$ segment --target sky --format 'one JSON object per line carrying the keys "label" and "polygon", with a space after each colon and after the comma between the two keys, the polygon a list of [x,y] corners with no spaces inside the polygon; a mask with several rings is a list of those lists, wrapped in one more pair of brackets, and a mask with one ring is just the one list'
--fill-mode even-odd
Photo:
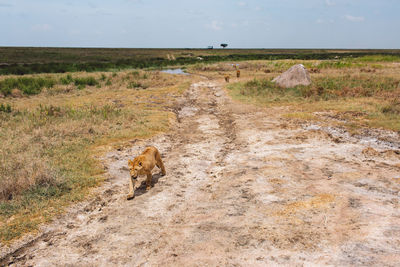
{"label": "sky", "polygon": [[0,0],[0,46],[39,46],[62,47],[115,47],[138,48],[204,48],[211,45],[218,48],[221,43],[227,43],[229,48],[355,48],[400,49],[400,0],[219,0],[69,0]]}

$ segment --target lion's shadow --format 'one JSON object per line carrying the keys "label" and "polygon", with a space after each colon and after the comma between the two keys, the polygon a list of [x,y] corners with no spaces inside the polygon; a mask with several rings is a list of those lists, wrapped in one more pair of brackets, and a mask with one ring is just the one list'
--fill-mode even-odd
{"label": "lion's shadow", "polygon": [[[144,180],[140,183],[142,184],[138,187],[136,189],[134,193],[135,197],[139,196],[146,193],[146,180]],[[157,184],[159,180],[163,175],[161,173],[157,173],[152,175],[152,187],[153,187]]]}

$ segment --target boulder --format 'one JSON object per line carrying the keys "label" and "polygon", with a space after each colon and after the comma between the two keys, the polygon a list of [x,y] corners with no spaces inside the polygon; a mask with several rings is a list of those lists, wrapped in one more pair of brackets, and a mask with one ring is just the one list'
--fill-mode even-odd
{"label": "boulder", "polygon": [[273,80],[279,87],[286,88],[291,88],[295,87],[299,85],[304,85],[306,86],[311,84],[311,79],[309,74],[306,68],[302,64],[298,64],[291,67],[291,68],[274,79]]}

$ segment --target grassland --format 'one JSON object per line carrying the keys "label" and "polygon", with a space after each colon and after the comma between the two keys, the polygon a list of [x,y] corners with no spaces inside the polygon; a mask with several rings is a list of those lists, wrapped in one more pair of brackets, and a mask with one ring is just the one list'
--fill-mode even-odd
{"label": "grassland", "polygon": [[86,71],[90,72],[95,71],[101,71],[118,70],[132,68],[160,68],[168,66],[179,66],[198,63],[199,61],[209,63],[224,61],[260,60],[299,59],[305,60],[318,59],[327,59],[353,57],[357,57],[369,55],[374,55],[399,56],[400,50],[341,50],[301,49],[117,49],[95,48],[43,48],[21,47],[0,47],[0,74],[11,74],[58,73]]}
{"label": "grassland", "polygon": [[[238,100],[263,106],[286,106],[289,110],[286,116],[289,118],[307,120],[323,120],[319,113],[331,113],[330,117],[336,117],[338,125],[348,127],[355,131],[362,127],[376,127],[400,132],[400,59],[392,56],[367,56],[358,58],[351,58],[339,60],[297,60],[263,61],[241,62],[240,67],[242,75],[240,80],[234,80],[227,87],[232,97]],[[311,72],[312,85],[286,89],[280,88],[270,81],[292,65],[303,63]],[[234,68],[229,64],[221,63],[210,65],[203,65],[199,64],[191,67],[192,71],[205,75],[212,75],[219,77],[229,74],[234,75]]]}
{"label": "grassland", "polygon": [[[322,120],[320,113],[324,112],[337,119],[337,124],[356,130],[361,127],[379,127],[400,132],[400,55],[397,51],[254,50],[108,49],[7,48],[0,48],[0,73],[10,73],[26,75],[0,75],[0,242],[8,242],[27,232],[35,231],[41,223],[46,222],[64,210],[68,204],[84,199],[92,187],[101,184],[103,178],[103,168],[95,158],[108,149],[126,145],[127,139],[144,138],[168,130],[169,122],[174,115],[169,111],[175,100],[198,76],[179,76],[164,74],[153,70],[164,66],[179,65],[185,67],[188,71],[216,79],[235,74],[234,64],[238,64],[242,75],[240,79],[234,78],[227,88],[232,97],[238,100],[262,106],[285,106],[287,110],[285,117],[298,120]],[[294,65],[302,62],[309,70],[314,84],[285,90],[275,86],[270,80]],[[50,72],[42,74],[25,74],[38,72]],[[150,69],[131,69],[133,67]],[[105,72],[95,70],[111,70]]]}
{"label": "grassland", "polygon": [[49,220],[64,209],[69,203],[82,200],[87,196],[90,188],[101,183],[103,179],[103,167],[96,158],[109,147],[114,148],[125,145],[127,140],[134,138],[144,138],[168,130],[170,120],[174,115],[168,110],[175,98],[183,92],[190,84],[189,78],[149,71],[121,71],[123,72],[95,73],[51,74],[27,76],[0,76],[0,85],[5,96],[0,100],[0,242],[7,242],[19,237],[24,233],[35,231],[40,224]]}

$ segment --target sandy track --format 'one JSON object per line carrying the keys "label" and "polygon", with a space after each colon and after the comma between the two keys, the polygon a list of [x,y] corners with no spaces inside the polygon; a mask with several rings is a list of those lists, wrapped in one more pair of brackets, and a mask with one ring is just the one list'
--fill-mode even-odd
{"label": "sandy track", "polygon": [[[379,142],[370,138],[351,138],[346,134],[313,125],[296,125],[279,117],[280,109],[262,110],[232,102],[218,84],[211,82],[194,83],[176,108],[178,120],[172,132],[147,141],[136,141],[130,149],[109,153],[104,160],[110,177],[96,199],[71,213],[50,228],[47,234],[14,255],[9,262],[18,266],[108,266],[113,265],[148,266],[261,266],[278,264],[294,266],[311,265],[355,265],[394,266],[400,262],[400,228],[399,191],[400,161],[397,152],[398,142]],[[127,160],[142,151],[146,145],[155,145],[161,152],[167,171],[167,176],[154,175],[154,187],[146,193],[143,186],[137,190],[135,199],[129,202],[125,199],[128,189]]]}

